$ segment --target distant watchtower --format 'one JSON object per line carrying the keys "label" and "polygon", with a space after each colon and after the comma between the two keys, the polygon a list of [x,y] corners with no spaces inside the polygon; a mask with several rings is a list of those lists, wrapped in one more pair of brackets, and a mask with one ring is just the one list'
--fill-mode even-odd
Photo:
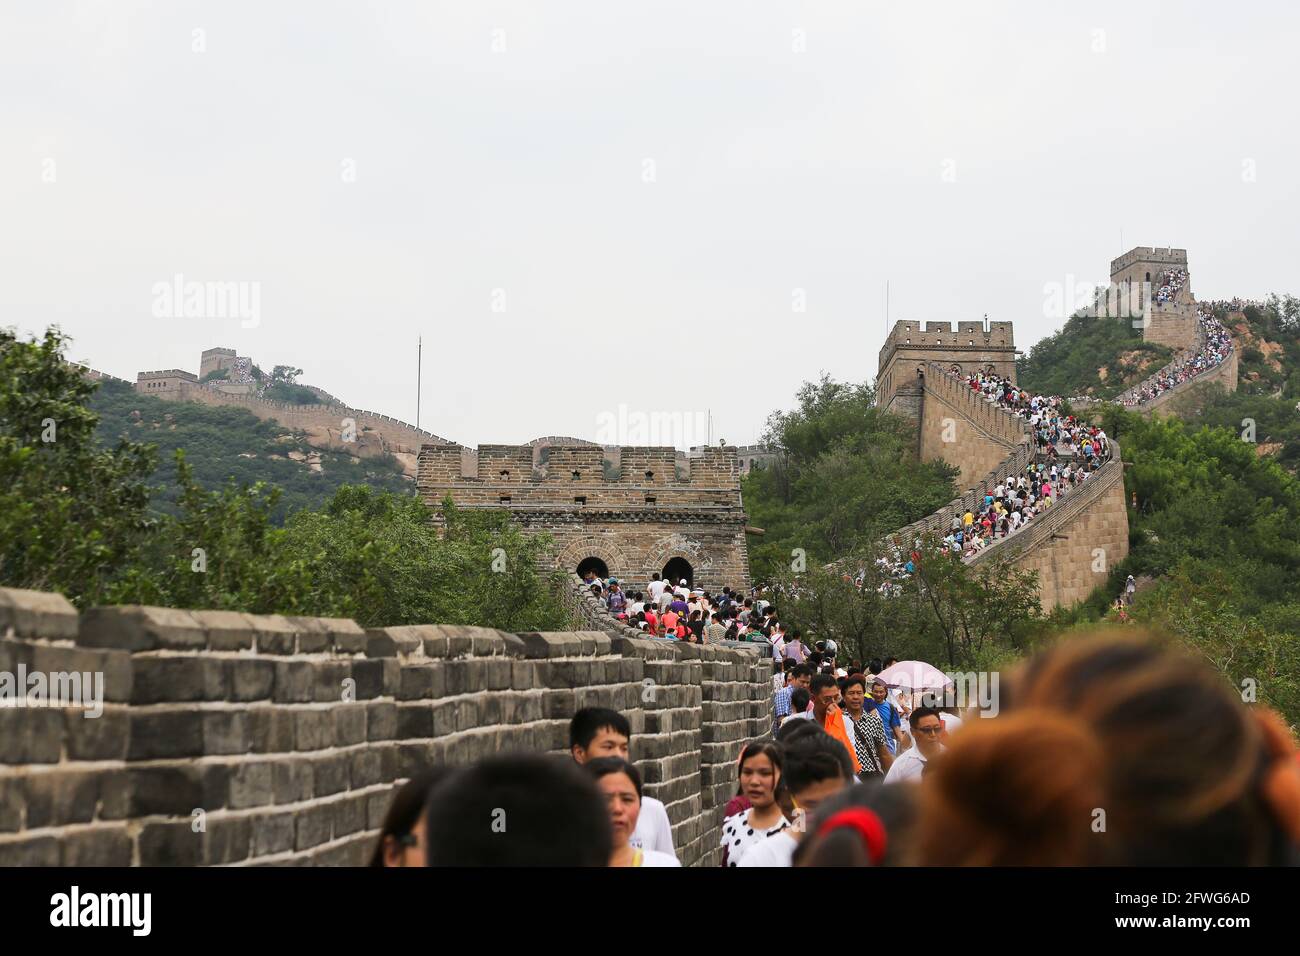
{"label": "distant watchtower", "polygon": [[[1136,247],[1111,262],[1110,274],[1111,285],[1120,287],[1122,301],[1140,303],[1148,314],[1143,334],[1145,340],[1179,349],[1191,347],[1197,340],[1197,326],[1195,304],[1191,287],[1186,249],[1147,247]],[[1166,287],[1169,291],[1162,297],[1161,288]]]}
{"label": "distant watchtower", "polygon": [[876,403],[882,408],[920,420],[922,391],[917,372],[928,362],[937,362],[965,373],[980,370],[987,370],[1015,381],[1017,351],[1015,347],[1011,322],[989,322],[987,326],[981,321],[958,321],[955,330],[949,322],[898,321],[894,326],[879,355]]}

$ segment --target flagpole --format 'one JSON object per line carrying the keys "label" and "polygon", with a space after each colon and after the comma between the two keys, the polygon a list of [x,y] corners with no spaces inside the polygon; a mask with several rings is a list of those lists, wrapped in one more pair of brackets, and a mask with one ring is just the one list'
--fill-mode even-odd
{"label": "flagpole", "polygon": [[419,429],[420,422],[422,379],[422,335],[417,339],[417,403],[416,428]]}

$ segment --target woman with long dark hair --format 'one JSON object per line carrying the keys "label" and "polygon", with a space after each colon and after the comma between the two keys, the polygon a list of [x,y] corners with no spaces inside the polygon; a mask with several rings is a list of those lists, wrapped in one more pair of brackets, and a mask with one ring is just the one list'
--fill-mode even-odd
{"label": "woman with long dark hair", "polygon": [[785,829],[790,825],[776,799],[780,788],[782,757],[780,747],[769,741],[756,741],[747,745],[742,752],[739,763],[739,777],[741,792],[749,802],[749,808],[724,819],[721,840],[724,849],[722,865],[735,867],[750,847]]}

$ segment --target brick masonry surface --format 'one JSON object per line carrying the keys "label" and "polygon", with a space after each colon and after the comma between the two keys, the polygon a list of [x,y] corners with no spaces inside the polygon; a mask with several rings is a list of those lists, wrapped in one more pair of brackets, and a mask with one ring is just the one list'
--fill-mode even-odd
{"label": "brick masonry surface", "polygon": [[[0,672],[101,672],[104,676],[104,714],[87,719],[80,708],[0,708],[0,865],[362,865],[369,856],[395,787],[428,766],[465,764],[502,751],[550,752],[565,760],[569,718],[582,705],[612,706],[628,716],[634,731],[632,750],[648,794],[665,802],[683,865],[716,865],[722,808],[736,791],[735,757],[743,740],[764,736],[770,728],[771,668],[752,650],[616,637],[597,631],[512,634],[484,628],[429,625],[364,630],[351,620],[137,607],[93,608],[79,615],[61,595],[0,588]],[[204,828],[196,828],[194,810],[204,811]]]}

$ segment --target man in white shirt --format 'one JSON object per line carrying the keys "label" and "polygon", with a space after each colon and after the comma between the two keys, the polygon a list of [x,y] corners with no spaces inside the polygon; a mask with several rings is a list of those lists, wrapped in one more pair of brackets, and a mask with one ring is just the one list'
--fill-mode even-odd
{"label": "man in white shirt", "polygon": [[941,742],[943,723],[939,711],[929,707],[918,707],[912,711],[910,719],[910,731],[915,742],[914,746],[898,755],[885,777],[885,784],[904,782],[920,782],[927,772],[930,760],[943,752],[944,748]]}
{"label": "man in white shirt", "polygon": [[652,604],[658,604],[666,586],[666,580],[662,581],[656,579],[651,581],[647,589]]}
{"label": "man in white shirt", "polygon": [[[578,765],[599,757],[618,756],[627,761],[631,733],[630,724],[621,713],[607,708],[589,707],[580,709],[570,722],[570,753]],[[653,797],[643,796],[637,824],[629,843],[636,848],[675,855],[671,826],[664,804]]]}

